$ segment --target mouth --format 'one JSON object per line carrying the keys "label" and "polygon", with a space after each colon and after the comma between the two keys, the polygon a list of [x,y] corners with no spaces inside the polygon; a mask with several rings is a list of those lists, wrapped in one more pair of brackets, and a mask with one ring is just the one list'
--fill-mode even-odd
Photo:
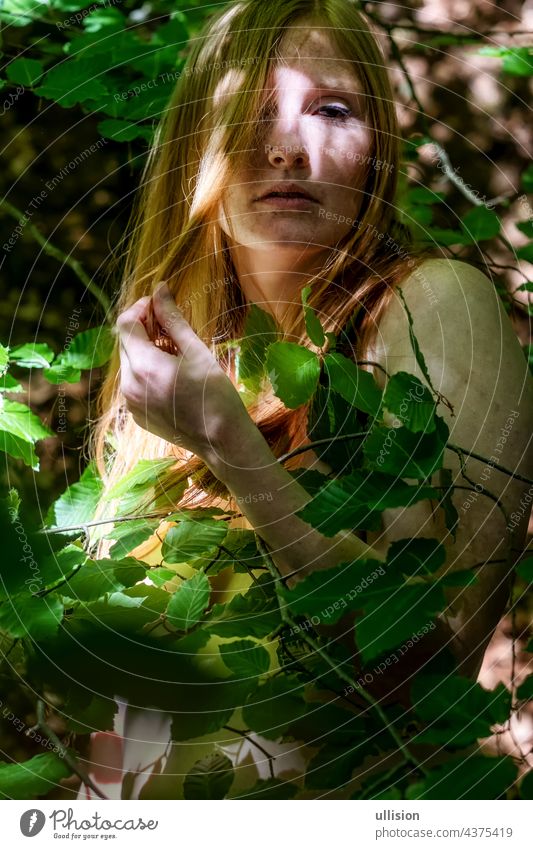
{"label": "mouth", "polygon": [[317,201],[314,197],[305,190],[294,184],[286,184],[285,186],[281,185],[274,186],[259,196],[254,199],[257,201],[262,201],[272,199],[302,200],[316,203]]}

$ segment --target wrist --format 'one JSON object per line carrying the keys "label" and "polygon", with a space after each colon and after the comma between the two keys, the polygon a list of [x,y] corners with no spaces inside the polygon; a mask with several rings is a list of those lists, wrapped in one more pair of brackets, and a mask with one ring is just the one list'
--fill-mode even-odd
{"label": "wrist", "polygon": [[245,416],[238,421],[233,421],[230,427],[225,427],[216,440],[211,443],[203,458],[215,476],[231,490],[232,486],[240,484],[246,475],[254,475],[267,467],[272,467],[277,462],[265,439],[246,411]]}

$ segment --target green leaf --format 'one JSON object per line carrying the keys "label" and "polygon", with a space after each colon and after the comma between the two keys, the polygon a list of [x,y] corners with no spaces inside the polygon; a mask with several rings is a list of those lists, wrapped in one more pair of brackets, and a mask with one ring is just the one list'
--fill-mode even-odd
{"label": "green leaf", "polygon": [[69,729],[77,734],[87,734],[97,731],[113,731],[115,718],[119,707],[113,699],[92,696],[87,704],[82,704],[74,697],[69,698],[61,710]]}
{"label": "green leaf", "polygon": [[80,526],[94,519],[94,514],[103,489],[103,484],[97,470],[94,459],[87,465],[78,481],[70,485],[67,489],[49,508],[46,518],[46,525],[51,528],[61,527]]}
{"label": "green leaf", "polygon": [[408,788],[408,799],[458,800],[495,799],[501,796],[512,786],[517,776],[517,769],[511,757],[498,758],[479,756],[461,756],[450,760],[430,771],[421,782]]}
{"label": "green leaf", "polygon": [[287,674],[269,679],[254,690],[249,696],[243,710],[243,720],[250,729],[270,740],[278,739],[289,725],[305,715],[307,706],[303,699],[303,686],[295,676]]}
{"label": "green leaf", "polygon": [[5,383],[6,379],[13,382],[12,386],[13,385],[17,385],[15,379],[9,375],[5,374],[8,366],[10,357],[9,354],[9,348],[1,344],[0,345],[0,374],[4,379],[3,383],[2,388],[6,388]]}
{"label": "green leaf", "polygon": [[501,222],[496,212],[483,205],[470,209],[463,218],[461,222],[461,226],[466,234],[477,242],[480,241],[490,239],[499,234],[501,227]]}
{"label": "green leaf", "polygon": [[150,126],[119,119],[109,118],[98,123],[97,128],[102,137],[111,139],[118,142],[128,142],[140,138],[150,140],[153,135],[153,130]]}
{"label": "green leaf", "polygon": [[533,192],[533,162],[528,164],[527,168],[522,172],[521,179],[521,185],[525,192]]}
{"label": "green leaf", "polygon": [[10,764],[0,763],[0,795],[7,799],[28,800],[59,791],[59,781],[71,774],[71,769],[59,756],[53,753],[43,753],[23,762]]}
{"label": "green leaf", "polygon": [[[524,221],[515,222],[516,227],[528,237],[528,238],[533,239],[533,219],[529,219]],[[533,284],[529,284],[530,285],[533,287]],[[527,286],[528,284],[522,284]],[[532,292],[532,289],[528,290]]]}
{"label": "green leaf", "polygon": [[405,585],[390,588],[388,597],[379,599],[377,592],[372,593],[372,588],[363,591],[360,597],[360,605],[365,609],[365,615],[358,619],[356,627],[356,641],[365,664],[391,649],[402,647],[403,643],[411,639],[416,643],[429,633],[434,617],[444,609],[446,604],[441,584],[403,584]]}
{"label": "green leaf", "polygon": [[335,624],[348,610],[356,610],[361,607],[360,594],[364,588],[378,581],[386,574],[383,564],[376,560],[360,560],[339,564],[332,568],[313,572],[296,584],[292,589],[282,588],[279,593],[293,615],[309,616],[311,620],[320,620],[316,624]]}
{"label": "green leaf", "polygon": [[388,428],[378,425],[373,428],[364,443],[363,451],[370,466],[383,472],[409,478],[428,478],[442,466],[445,447],[448,440],[449,430],[443,418],[435,415],[435,432],[421,435],[412,432],[405,427],[397,428]]}
{"label": "green leaf", "polygon": [[[156,488],[169,470],[176,465],[176,459],[171,457],[157,459],[149,460],[140,459],[136,464],[133,469],[121,478],[105,495],[105,501],[111,501],[117,499],[118,503],[115,509],[116,515],[127,515],[151,510],[147,503],[155,498]],[[177,489],[174,494],[179,500],[187,485],[185,480],[181,486],[177,484]]]}
{"label": "green leaf", "polygon": [[[270,576],[265,575],[258,579],[246,594],[237,594],[228,604],[214,604],[202,626],[204,630],[221,637],[254,637],[260,639],[269,635],[280,626],[281,622],[278,604],[276,596],[272,594],[272,582]],[[269,589],[271,594],[266,594]]]}
{"label": "green leaf", "polygon": [[10,433],[6,432],[0,430],[0,450],[14,458],[22,460],[26,465],[30,467],[35,471],[40,471],[40,462],[32,444],[21,438]]}
{"label": "green leaf", "polygon": [[266,352],[269,345],[278,339],[278,330],[274,317],[255,304],[252,304],[247,315],[242,338],[240,342],[240,348],[237,363],[237,380],[252,390],[258,391],[265,370]]}
{"label": "green leaf", "polygon": [[160,520],[156,519],[152,520],[143,519],[139,519],[116,524],[112,531],[105,535],[102,539],[108,539],[115,540],[109,551],[111,557],[117,561],[129,555],[132,550],[133,550],[152,535],[160,524]]}
{"label": "green leaf", "polygon": [[387,554],[387,565],[389,570],[394,573],[400,573],[408,576],[431,575],[443,566],[446,560],[446,548],[436,539],[420,537],[421,538],[408,538],[394,541],[390,544]]}
{"label": "green leaf", "polygon": [[533,675],[529,675],[522,683],[517,690],[517,698],[526,700],[533,699]]}
{"label": "green leaf", "polygon": [[37,80],[41,77],[44,71],[43,64],[39,61],[32,59],[19,58],[8,64],[5,70],[7,78],[12,82],[21,84],[25,86],[33,86]]}
{"label": "green leaf", "polygon": [[340,789],[350,781],[354,769],[363,762],[366,756],[376,751],[376,745],[372,742],[365,739],[357,742],[353,748],[341,747],[326,745],[312,758],[307,767],[305,779],[305,787],[311,789]]}
{"label": "green leaf", "polygon": [[194,626],[201,618],[209,603],[211,589],[208,578],[205,574],[198,572],[190,578],[185,580],[171,597],[166,612],[166,618],[172,626],[180,630],[187,630]]}
{"label": "green leaf", "polygon": [[316,389],[320,373],[320,363],[316,354],[304,347],[291,342],[274,342],[268,347],[266,365],[274,393],[290,409],[295,409],[309,401]]}
{"label": "green leaf", "polygon": [[229,791],[234,779],[234,772],[232,763],[227,756],[219,752],[213,752],[212,754],[197,761],[184,779],[183,792],[185,799],[209,800],[224,799]]}
{"label": "green leaf", "polygon": [[[367,429],[366,416],[348,403],[342,396],[319,383],[308,412],[307,432],[311,441],[326,439],[331,441],[313,449],[318,459],[328,464],[333,471],[339,474],[345,474],[361,465],[362,457],[362,440]],[[339,439],[349,434],[361,434],[357,437],[352,439]]]}
{"label": "green leaf", "polygon": [[95,78],[94,74],[95,68],[90,58],[84,61],[63,61],[52,68],[47,72],[41,85],[33,91],[38,95],[54,101],[65,108],[101,97],[107,93],[107,89],[100,80]]}
{"label": "green leaf", "polygon": [[519,576],[529,584],[533,584],[533,557],[529,557],[522,561],[521,561],[516,570]]}
{"label": "green leaf", "polygon": [[374,471],[355,471],[338,479],[326,482],[312,500],[297,512],[298,516],[316,528],[326,536],[332,536],[342,529],[378,529],[380,525],[380,514],[383,510],[403,506],[410,506],[418,501],[437,497],[437,491],[431,487],[407,484],[401,479]]}
{"label": "green leaf", "polygon": [[431,394],[418,378],[406,372],[396,372],[387,382],[383,402],[386,408],[392,413],[397,416],[401,423],[413,432],[422,432],[428,433],[435,431],[435,418],[436,405]]}
{"label": "green leaf", "polygon": [[162,551],[162,559],[168,563],[182,563],[192,558],[213,550],[224,541],[227,531],[227,523],[214,519],[208,519],[199,521],[186,520],[182,521],[176,526],[169,529],[163,542]]}
{"label": "green leaf", "polygon": [[518,47],[516,48],[507,48],[503,58],[503,62],[502,69],[505,73],[509,73],[516,76],[533,76],[533,51],[531,47]]}
{"label": "green leaf", "polygon": [[450,229],[433,227],[427,227],[421,235],[421,239],[425,242],[446,246],[461,245],[466,245],[471,244],[473,240],[471,236],[465,232]]}
{"label": "green leaf", "polygon": [[491,736],[491,726],[497,723],[502,724],[508,719],[510,710],[510,694],[502,683],[493,691],[487,691],[472,680],[456,675],[436,675],[420,674],[414,679],[411,689],[411,695],[414,711],[430,726],[415,737],[417,743],[445,744],[449,746],[466,746],[479,738]]}
{"label": "green leaf", "polygon": [[49,429],[42,423],[40,418],[25,405],[5,398],[0,398],[0,431],[7,432],[21,440],[32,443],[50,436],[54,436],[54,432]]}
{"label": "green leaf", "polygon": [[43,342],[28,342],[23,345],[18,345],[10,350],[9,357],[11,361],[24,368],[44,368],[51,363],[55,355],[51,348]]}
{"label": "green leaf", "polygon": [[418,186],[406,192],[406,199],[408,204],[416,204],[431,205],[437,202],[441,202],[445,200],[445,193],[432,190],[430,187],[422,186]]}
{"label": "green leaf", "polygon": [[[83,331],[76,335],[72,340],[67,350],[60,353],[52,363],[52,367],[55,383],[57,375],[63,370],[87,370],[105,365],[110,359],[114,345],[114,339],[109,326],[103,325]],[[50,370],[45,370],[44,375],[47,378]]]}
{"label": "green leaf", "polygon": [[533,241],[528,244],[524,246],[517,249],[516,254],[516,258],[524,260],[528,262],[533,262]]}
{"label": "green leaf", "polygon": [[350,404],[360,410],[374,416],[379,415],[383,398],[381,390],[370,373],[360,368],[348,358],[340,354],[327,354],[324,360],[325,369],[332,389],[337,392]]}
{"label": "green leaf", "polygon": [[321,322],[314,310],[308,303],[308,298],[312,291],[312,286],[306,286],[302,291],[301,295],[303,307],[307,334],[312,342],[319,347],[323,346],[326,339]]}
{"label": "green leaf", "polygon": [[220,645],[220,652],[225,664],[232,673],[239,679],[256,677],[266,673],[269,669],[270,665],[270,656],[264,647],[250,640],[237,640],[233,642]]}
{"label": "green leaf", "polygon": [[42,597],[23,595],[17,595],[4,602],[0,606],[0,629],[4,630],[14,637],[22,638],[30,637],[36,640],[44,639],[52,635],[57,631],[63,615],[63,603],[54,593]]}
{"label": "green leaf", "polygon": [[146,565],[133,558],[126,558],[125,560],[117,561],[106,559],[97,561],[87,560],[79,571],[60,588],[60,594],[74,600],[93,601],[101,598],[104,594],[122,590],[142,580],[146,575]]}

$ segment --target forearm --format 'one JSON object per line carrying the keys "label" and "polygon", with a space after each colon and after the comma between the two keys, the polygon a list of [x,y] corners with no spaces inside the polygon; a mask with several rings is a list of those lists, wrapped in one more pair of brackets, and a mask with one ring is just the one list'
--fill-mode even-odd
{"label": "forearm", "polygon": [[287,576],[296,572],[302,578],[311,571],[330,568],[336,564],[364,557],[382,560],[383,556],[350,532],[341,532],[332,537],[326,537],[295,514],[311,500],[311,496],[277,461],[259,430],[254,426],[244,434],[236,432],[225,441],[224,456],[217,452],[217,459],[210,463],[212,470],[225,484],[249,522],[271,550],[272,559],[282,575]]}

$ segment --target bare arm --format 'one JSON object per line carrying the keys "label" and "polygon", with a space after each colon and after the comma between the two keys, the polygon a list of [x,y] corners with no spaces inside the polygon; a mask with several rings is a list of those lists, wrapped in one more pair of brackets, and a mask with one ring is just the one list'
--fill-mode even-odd
{"label": "bare arm", "polygon": [[242,429],[236,429],[224,439],[224,455],[213,456],[208,462],[215,475],[223,481],[236,500],[239,507],[259,536],[268,544],[274,562],[283,576],[293,575],[302,578],[311,571],[330,568],[338,563],[351,561],[361,557],[383,560],[383,554],[372,548],[350,532],[341,532],[332,537],[326,537],[294,514],[312,499],[309,494],[278,462],[255,424],[250,419],[250,426],[244,425]]}

